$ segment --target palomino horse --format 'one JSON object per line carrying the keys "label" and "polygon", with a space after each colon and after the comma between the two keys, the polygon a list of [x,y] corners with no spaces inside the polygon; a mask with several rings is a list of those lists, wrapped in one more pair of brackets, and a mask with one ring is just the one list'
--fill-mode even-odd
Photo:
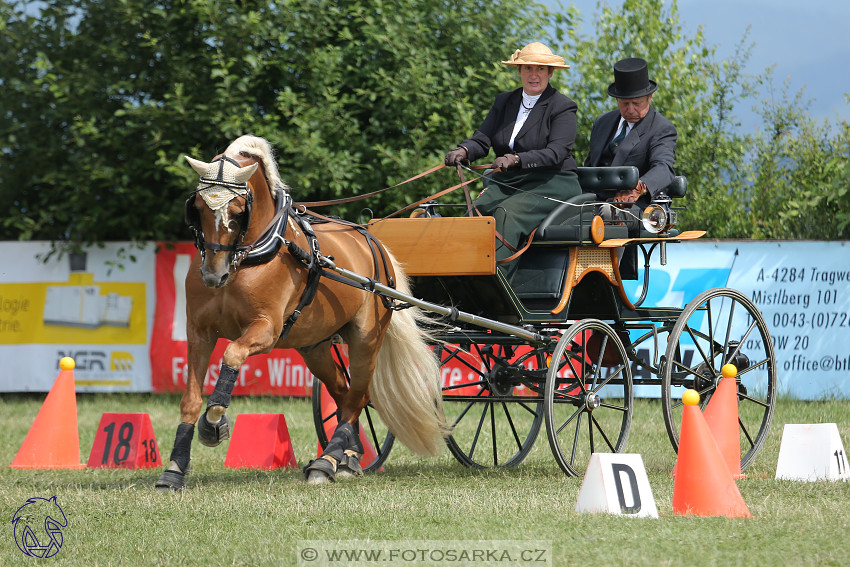
{"label": "palomino horse", "polygon": [[[441,449],[448,428],[442,411],[438,364],[416,324],[422,313],[413,309],[391,310],[388,300],[323,274],[316,254],[333,257],[336,265],[394,286],[401,292],[409,293],[407,278],[392,256],[373,238],[356,226],[337,223],[309,224],[291,210],[292,201],[279,175],[269,143],[260,137],[240,136],[212,164],[186,158],[202,179],[186,205],[187,220],[195,232],[198,249],[186,279],[188,359],[189,378],[181,402],[181,418],[169,464],[156,484],[160,490],[184,489],[190,461],[190,449],[196,423],[200,442],[213,447],[229,437],[230,423],[226,413],[241,366],[249,356],[279,348],[294,348],[302,355],[310,371],[324,383],[340,409],[340,422],[323,454],[304,468],[308,483],[331,482],[337,475],[360,476],[363,448],[359,440],[357,419],[370,398],[390,431],[418,455],[434,455]],[[202,415],[202,384],[217,338],[231,339],[224,352],[219,376]],[[335,338],[348,343],[350,386],[332,356],[330,345]]]}

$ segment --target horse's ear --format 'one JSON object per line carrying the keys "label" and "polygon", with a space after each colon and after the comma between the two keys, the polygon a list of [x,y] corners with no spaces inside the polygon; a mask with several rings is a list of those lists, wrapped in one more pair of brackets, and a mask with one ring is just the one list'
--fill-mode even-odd
{"label": "horse's ear", "polygon": [[238,183],[245,183],[254,173],[257,169],[259,165],[258,163],[254,163],[249,166],[243,167],[238,170],[235,174],[235,181]]}
{"label": "horse's ear", "polygon": [[188,156],[184,156],[185,158],[196,172],[202,177],[206,175],[210,168],[210,164],[205,163],[201,161],[194,159]]}

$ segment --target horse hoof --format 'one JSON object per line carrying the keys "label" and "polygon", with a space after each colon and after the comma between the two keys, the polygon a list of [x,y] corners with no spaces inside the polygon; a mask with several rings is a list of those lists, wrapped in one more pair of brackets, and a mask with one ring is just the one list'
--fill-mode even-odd
{"label": "horse hoof", "polygon": [[197,426],[198,436],[200,442],[204,445],[210,447],[218,446],[222,442],[230,437],[230,422],[227,415],[223,415],[218,424],[214,425],[209,422],[205,412],[201,416]]}
{"label": "horse hoof", "polygon": [[321,471],[314,471],[307,472],[306,483],[309,485],[314,485],[329,484],[334,482],[334,478],[329,476],[325,473]]}
{"label": "horse hoof", "polygon": [[334,482],[336,473],[334,465],[326,459],[322,458],[318,458],[309,462],[307,466],[303,467],[307,484],[315,485],[316,484],[324,484]]}
{"label": "horse hoof", "polygon": [[165,470],[155,485],[156,490],[160,492],[167,492],[180,491],[185,489],[186,484],[185,477],[186,475],[177,471]]}
{"label": "horse hoof", "polygon": [[363,475],[362,471],[358,473],[354,471],[352,471],[342,468],[337,471],[336,476],[338,480],[346,481],[361,478]]}
{"label": "horse hoof", "polygon": [[362,477],[364,474],[358,457],[353,455],[345,454],[345,456],[338,466],[336,473],[336,478],[343,480],[348,480]]}

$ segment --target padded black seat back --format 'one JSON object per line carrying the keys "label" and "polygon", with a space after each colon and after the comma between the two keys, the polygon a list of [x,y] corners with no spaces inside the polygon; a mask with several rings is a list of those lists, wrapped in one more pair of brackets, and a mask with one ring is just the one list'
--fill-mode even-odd
{"label": "padded black seat back", "polygon": [[577,167],[577,173],[580,185],[585,193],[591,193],[602,190],[626,190],[634,188],[637,184],[639,179],[639,171],[637,167],[633,166],[618,166],[614,167]]}
{"label": "padded black seat back", "polygon": [[665,189],[665,193],[672,198],[681,198],[686,195],[687,185],[687,179],[683,176],[675,176],[673,180]]}
{"label": "padded black seat back", "polygon": [[[580,205],[593,202],[598,200],[597,191],[610,190],[627,190],[636,186],[639,179],[639,171],[637,167],[631,166],[618,166],[616,167],[577,167],[577,174],[583,193],[561,204],[551,211],[538,227],[537,239],[548,239],[547,233],[550,227],[560,225],[584,211],[592,216],[592,208],[581,209]],[[590,223],[590,216],[585,221]]]}

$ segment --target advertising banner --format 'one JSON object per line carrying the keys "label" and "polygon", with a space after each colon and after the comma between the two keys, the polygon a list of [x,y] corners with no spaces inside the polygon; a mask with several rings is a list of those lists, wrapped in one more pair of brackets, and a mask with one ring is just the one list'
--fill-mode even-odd
{"label": "advertising banner", "polygon": [[[50,244],[45,242],[0,242],[0,258],[5,259],[0,274],[0,359],[3,371],[0,375],[0,391],[49,391],[59,372],[58,362],[64,355],[76,359],[75,377],[78,391],[150,391],[149,335],[153,313],[154,297],[153,279],[154,245],[148,245],[144,250],[132,249],[132,243],[110,243],[101,248],[89,248],[84,254],[49,258]],[[135,260],[128,257],[131,252]]]}
{"label": "advertising banner", "polygon": [[[650,269],[651,280],[645,305],[683,307],[701,292],[714,287],[732,288],[746,295],[760,311],[772,338],[777,362],[777,393],[800,399],[822,399],[826,397],[850,397],[850,264],[850,253],[845,242],[799,241],[704,241],[681,242],[667,247],[668,265],[659,266],[657,253]],[[639,296],[639,282],[628,282],[626,288],[632,298]],[[726,317],[727,313],[717,313],[715,317]]]}
{"label": "advertising banner", "polygon": [[[0,242],[0,256],[6,260],[0,271],[0,361],[5,371],[0,376],[0,391],[48,391],[57,375],[59,359],[66,355],[75,358],[78,391],[135,391],[182,392],[187,378],[184,281],[196,252],[191,243],[159,244],[132,251],[133,261],[127,255],[132,243],[113,243],[87,250],[85,256],[44,259],[51,249],[48,242]],[[770,332],[776,353],[778,394],[803,399],[850,396],[850,256],[846,242],[798,241],[719,241],[703,240],[668,245],[666,265],[661,267],[657,250],[653,256],[645,306],[684,307],[704,290],[727,287],[743,293],[760,310]],[[291,349],[251,357],[242,367],[235,394],[308,396],[314,378],[299,355]],[[481,361],[472,354],[442,368],[443,382],[465,394],[467,389],[458,386],[480,379],[483,369]],[[203,386],[207,394],[213,389],[227,341],[218,341]],[[633,299],[640,295],[642,281],[625,281],[626,290]],[[642,386],[635,388],[638,396],[659,396],[658,387]],[[639,379],[647,371],[635,366],[632,374]],[[663,354],[666,338],[659,335],[659,351]],[[639,353],[644,359],[653,353]]]}

